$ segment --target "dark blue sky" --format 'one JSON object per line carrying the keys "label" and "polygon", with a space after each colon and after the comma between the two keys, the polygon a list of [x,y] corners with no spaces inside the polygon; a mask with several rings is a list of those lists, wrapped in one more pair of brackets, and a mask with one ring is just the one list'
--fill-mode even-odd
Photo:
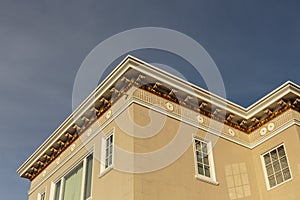
{"label": "dark blue sky", "polygon": [[[28,1],[14,0],[0,0],[0,113],[1,137],[0,144],[1,156],[0,175],[1,179],[0,184],[1,199],[12,200],[26,199],[29,181],[19,178],[15,171],[32,153],[72,111],[72,88],[76,73],[85,57],[97,44],[111,36],[127,29],[152,26],[170,28],[181,32],[191,37],[201,44],[211,56],[217,65],[224,81],[227,98],[232,101],[246,107],[288,80],[299,84],[300,61],[299,56],[300,36],[300,4],[296,1],[287,0],[283,1],[235,0],[156,1],[114,1],[110,0],[102,1],[95,1],[87,0],[83,1],[33,0]],[[146,50],[131,53],[148,62],[156,62],[165,64],[175,68],[186,76],[188,80],[203,87],[201,80],[193,75],[184,62],[178,61],[170,54],[163,52]]]}

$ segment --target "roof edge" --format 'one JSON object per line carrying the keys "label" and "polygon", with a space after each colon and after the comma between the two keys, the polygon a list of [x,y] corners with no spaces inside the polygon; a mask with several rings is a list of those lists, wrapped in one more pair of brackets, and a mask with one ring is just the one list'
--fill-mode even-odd
{"label": "roof edge", "polygon": [[[194,94],[202,98],[213,99],[213,102],[227,111],[238,115],[245,118],[249,118],[260,111],[268,105],[279,99],[288,93],[293,93],[300,97],[300,86],[290,81],[286,82],[257,101],[248,107],[246,108],[232,102],[186,81],[158,68],[128,54],[120,63],[91,93],[69,116],[66,120],[64,120],[61,124],[31,155],[17,170],[17,173],[21,176],[38,160],[40,156],[44,154],[64,132],[68,130],[74,123],[77,120],[85,113],[104,92],[113,85],[115,81],[119,79],[129,68],[132,68],[143,73],[147,73],[155,78],[164,80],[168,84],[174,84],[185,92],[190,93],[189,89],[193,90]],[[139,66],[140,63],[144,67]],[[133,62],[133,65],[129,64]]]}

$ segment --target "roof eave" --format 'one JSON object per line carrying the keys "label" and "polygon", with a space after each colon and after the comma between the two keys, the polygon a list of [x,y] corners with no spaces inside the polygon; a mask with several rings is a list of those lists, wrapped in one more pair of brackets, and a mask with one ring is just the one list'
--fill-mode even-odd
{"label": "roof eave", "polygon": [[155,79],[164,81],[168,86],[176,85],[177,88],[188,94],[194,95],[206,101],[211,102],[216,106],[238,116],[248,119],[267,107],[269,105],[279,100],[287,94],[290,93],[300,96],[300,87],[295,83],[288,81],[247,108],[238,105],[210,92],[203,89],[195,85],[157,68],[147,63],[132,56],[128,55],[101,83],[72,113],[46,140],[19,168],[16,172],[22,177],[26,172],[39,158],[42,155],[61,137],[63,133],[69,129],[72,124],[82,116],[104,92],[108,90],[130,67],[142,73],[149,75]]}

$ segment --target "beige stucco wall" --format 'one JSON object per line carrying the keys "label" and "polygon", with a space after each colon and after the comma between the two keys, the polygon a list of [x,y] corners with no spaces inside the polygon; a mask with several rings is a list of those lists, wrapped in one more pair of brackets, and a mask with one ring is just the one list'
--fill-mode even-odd
{"label": "beige stucco wall", "polygon": [[[195,178],[195,168],[194,155],[192,143],[192,139],[193,135],[197,135],[203,138],[209,137],[209,133],[189,126],[175,119],[167,118],[163,127],[160,132],[156,135],[148,139],[135,139],[135,152],[150,152],[160,148],[172,140],[176,134],[180,134],[180,131],[186,131],[187,137],[190,141],[188,148],[171,164],[161,169],[147,173],[136,174],[134,180],[134,199],[181,199],[197,199],[201,198],[206,199],[233,199],[232,195],[238,195],[243,196],[243,199],[258,199],[258,195],[255,191],[257,190],[255,176],[255,171],[251,168],[252,163],[251,150],[221,138],[217,138],[217,142],[213,148],[213,152],[216,174],[216,178],[220,185],[214,185]],[[149,119],[149,113],[146,108],[138,105],[134,105],[134,113],[136,113],[134,120],[138,124],[143,124],[143,119]],[[242,182],[242,174],[248,181],[240,184],[238,182],[235,186],[229,181],[235,177],[226,174],[226,169],[232,169],[232,166],[242,166],[244,173],[238,172],[236,180]],[[237,189],[243,193],[232,192],[232,189]],[[155,117],[166,118],[165,115]],[[244,186],[248,191],[244,192]],[[185,128],[180,129],[181,125]]]}
{"label": "beige stucco wall", "polygon": [[[133,103],[113,121],[108,123],[99,134],[93,135],[96,130],[109,120],[103,117],[86,131],[90,136],[85,135],[76,141],[72,151],[70,147],[61,154],[59,164],[55,161],[50,164],[47,169],[32,181],[30,191],[29,200],[36,200],[38,192],[46,188],[46,199],[49,199],[51,184],[74,167],[74,162],[79,162],[88,151],[92,149],[94,153],[92,188],[92,195],[93,199],[119,200],[176,199],[180,200],[185,199],[212,199],[221,200],[244,199],[248,200],[281,199],[300,199],[300,194],[296,187],[300,185],[300,157],[295,152],[299,152],[300,127],[293,126],[253,149],[250,149],[220,137],[212,148],[216,175],[219,186],[195,178],[195,165],[192,139],[194,135],[204,138],[211,136],[206,132],[171,117],[167,117],[165,113],[159,113],[137,104]],[[260,158],[261,154],[276,146],[284,141],[290,164],[293,180],[267,192]],[[123,158],[121,153],[115,152],[115,168],[104,174],[100,173],[101,142],[103,135],[107,134],[114,129],[114,142],[116,147],[127,152],[129,157]],[[175,155],[173,162],[157,167],[155,158],[152,164],[147,160],[142,161],[134,157],[132,153],[146,153],[159,151],[170,146],[174,149],[169,152],[180,152],[180,155],[169,153],[159,158],[162,162]],[[169,144],[179,135],[187,145],[183,147],[184,151],[178,147]],[[82,146],[82,142],[90,139],[92,138],[86,145]],[[132,162],[130,166],[124,165],[124,162]],[[140,173],[127,173],[135,171]],[[151,166],[145,166],[148,162]]]}
{"label": "beige stucco wall", "polygon": [[[53,182],[57,182],[61,177],[65,175],[78,165],[83,159],[85,157],[91,153],[88,152],[93,152],[94,156],[93,164],[92,193],[92,198],[95,199],[105,196],[106,199],[133,199],[133,176],[129,174],[116,171],[117,170],[112,170],[105,174],[100,174],[100,167],[101,145],[102,137],[116,129],[115,132],[119,132],[117,127],[113,121],[109,124],[100,132],[97,135],[88,137],[84,134],[88,132],[93,132],[103,124],[100,118],[99,122],[92,126],[84,132],[82,137],[76,140],[75,146],[72,145],[65,150],[59,157],[59,162],[54,161],[43,171],[47,173],[41,173],[31,182],[31,186],[29,192],[29,200],[36,200],[39,192],[46,190],[46,199],[50,198],[51,187]],[[115,137],[115,145],[126,147],[120,137]],[[92,139],[86,144],[82,144],[89,139]],[[129,145],[126,141],[125,144]]]}
{"label": "beige stucco wall", "polygon": [[[295,200],[300,199],[300,193],[299,189],[300,181],[300,172],[299,168],[300,160],[299,151],[300,147],[299,136],[298,138],[300,128],[295,125],[287,129],[282,132],[274,137],[263,143],[254,149],[252,151],[253,162],[252,166],[255,171],[256,184],[258,185],[258,189],[257,193],[259,194],[260,199],[270,199],[279,200],[284,199]],[[292,180],[289,181],[270,190],[267,190],[265,179],[262,168],[262,164],[260,158],[261,155],[273,148],[281,144],[284,143],[286,152],[289,162],[292,176]]]}

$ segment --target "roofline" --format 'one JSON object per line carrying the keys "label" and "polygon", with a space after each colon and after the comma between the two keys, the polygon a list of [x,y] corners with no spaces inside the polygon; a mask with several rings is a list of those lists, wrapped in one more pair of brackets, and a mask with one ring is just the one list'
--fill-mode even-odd
{"label": "roofline", "polygon": [[273,99],[276,97],[280,97],[289,92],[292,92],[296,94],[300,95],[300,86],[293,82],[289,80],[287,81],[264,96],[246,108],[245,109],[249,115],[250,112],[254,112],[257,111],[258,107],[262,105],[263,104],[265,105],[269,99]]}
{"label": "roofline", "polygon": [[[132,68],[143,73],[150,74],[150,76],[158,79],[158,80],[162,79],[171,85],[176,84],[176,87],[190,94],[190,89],[194,90],[194,95],[195,95],[208,100],[206,101],[212,102],[223,109],[232,113],[248,119],[256,113],[260,112],[262,109],[271,104],[285,95],[291,92],[299,96],[300,96],[300,86],[290,81],[288,81],[266,95],[262,98],[246,108],[245,108],[219,96],[186,81],[158,68],[128,54],[122,61],[93,91],[69,116],[38,148],[17,170],[20,176],[28,170],[37,159],[47,151],[47,148],[51,147],[54,143],[64,132],[68,130],[73,123],[94,103],[94,100],[98,99],[104,92],[130,68]],[[135,63],[135,65],[129,65],[130,62]],[[141,67],[143,66],[149,66],[147,67]],[[141,64],[142,66],[136,65]]]}
{"label": "roofline", "polygon": [[[293,82],[289,80],[284,83],[267,94],[249,106],[248,107],[244,107],[217,95],[198,86],[185,80],[165,71],[158,68],[135,57],[129,55],[125,58],[129,58],[137,61],[144,65],[149,66],[148,70],[153,71],[160,75],[165,75],[165,78],[170,77],[174,80],[184,85],[189,86],[196,90],[213,98],[218,101],[222,101],[221,105],[225,105],[225,109],[242,117],[248,119],[252,117],[256,113],[260,111],[265,107],[275,102],[269,100],[271,99],[278,100],[278,98],[283,97],[286,93],[292,92],[300,96],[300,86]],[[140,70],[142,72],[146,71]],[[139,70],[137,67],[136,70]]]}

